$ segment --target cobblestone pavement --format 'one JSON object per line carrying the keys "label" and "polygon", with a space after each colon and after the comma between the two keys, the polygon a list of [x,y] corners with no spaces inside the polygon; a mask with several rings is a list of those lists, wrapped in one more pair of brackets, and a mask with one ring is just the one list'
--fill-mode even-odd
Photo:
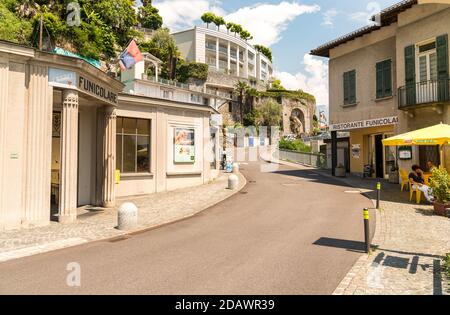
{"label": "cobblestone pavement", "polygon": [[[450,252],[450,218],[434,215],[432,206],[410,203],[408,192],[400,192],[398,185],[383,182],[380,209],[377,213],[377,229],[372,243],[375,249],[371,255],[363,255],[337,288],[334,294],[357,295],[366,294],[373,295],[377,294],[390,295],[394,294],[411,295],[445,295],[450,294],[449,281],[441,271],[442,259],[445,254]],[[375,181],[352,177],[344,181],[359,189],[372,199],[376,199]]]}
{"label": "cobblestone pavement", "polygon": [[134,230],[125,232],[117,230],[117,208],[108,210],[83,208],[79,209],[78,219],[75,223],[63,225],[52,221],[48,226],[0,232],[0,262],[76,245],[92,241],[115,237],[179,220],[193,215],[229,197],[244,187],[246,183],[245,178],[240,174],[240,187],[233,191],[227,189],[227,174],[222,173],[220,177],[209,184],[156,194],[118,199],[117,204],[119,205],[126,201],[130,201],[136,204],[139,210],[138,219],[139,226]]}

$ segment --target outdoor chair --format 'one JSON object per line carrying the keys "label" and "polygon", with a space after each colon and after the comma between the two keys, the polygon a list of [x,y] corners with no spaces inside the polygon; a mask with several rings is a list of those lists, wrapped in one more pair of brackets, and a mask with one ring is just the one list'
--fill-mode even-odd
{"label": "outdoor chair", "polygon": [[399,174],[400,172],[401,182],[401,191],[405,191],[404,190],[405,187],[409,187],[408,182],[409,184],[409,180],[408,173],[405,169],[400,169]]}
{"label": "outdoor chair", "polygon": [[408,180],[409,185],[410,195],[410,202],[411,200],[412,202],[414,193],[416,194],[416,203],[419,204],[421,203],[422,196],[422,192],[418,189],[420,188],[416,186],[416,189],[413,189],[413,184],[409,181]]}

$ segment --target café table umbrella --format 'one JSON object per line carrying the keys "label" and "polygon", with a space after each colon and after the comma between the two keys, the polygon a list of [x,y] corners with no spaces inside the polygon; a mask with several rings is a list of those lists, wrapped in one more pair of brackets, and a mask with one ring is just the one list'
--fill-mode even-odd
{"label": "caf\u00e9 table umbrella", "polygon": [[421,129],[398,135],[382,140],[383,146],[429,146],[438,145],[440,149],[440,155],[441,165],[443,165],[444,159],[444,153],[443,149],[444,145],[450,143],[450,125],[441,123],[437,125]]}

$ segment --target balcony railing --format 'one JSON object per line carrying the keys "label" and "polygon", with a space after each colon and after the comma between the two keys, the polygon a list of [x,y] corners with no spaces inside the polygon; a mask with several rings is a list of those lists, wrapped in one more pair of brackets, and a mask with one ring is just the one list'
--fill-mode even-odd
{"label": "balcony railing", "polygon": [[436,103],[442,103],[450,101],[450,79],[444,79],[442,80],[435,80],[425,81],[400,87],[398,91],[399,105],[399,109],[404,109],[413,106],[425,104]]}

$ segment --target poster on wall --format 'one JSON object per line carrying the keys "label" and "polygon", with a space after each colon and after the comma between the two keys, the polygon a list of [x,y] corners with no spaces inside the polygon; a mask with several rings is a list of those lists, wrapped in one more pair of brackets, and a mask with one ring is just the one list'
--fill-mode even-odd
{"label": "poster on wall", "polygon": [[352,147],[352,157],[355,159],[359,159],[360,157],[361,145],[359,144],[353,144]]}
{"label": "poster on wall", "polygon": [[410,146],[400,146],[398,150],[399,159],[404,160],[411,160],[412,158],[412,147]]}
{"label": "poster on wall", "polygon": [[195,163],[195,130],[186,128],[175,128],[174,141],[174,163]]}

